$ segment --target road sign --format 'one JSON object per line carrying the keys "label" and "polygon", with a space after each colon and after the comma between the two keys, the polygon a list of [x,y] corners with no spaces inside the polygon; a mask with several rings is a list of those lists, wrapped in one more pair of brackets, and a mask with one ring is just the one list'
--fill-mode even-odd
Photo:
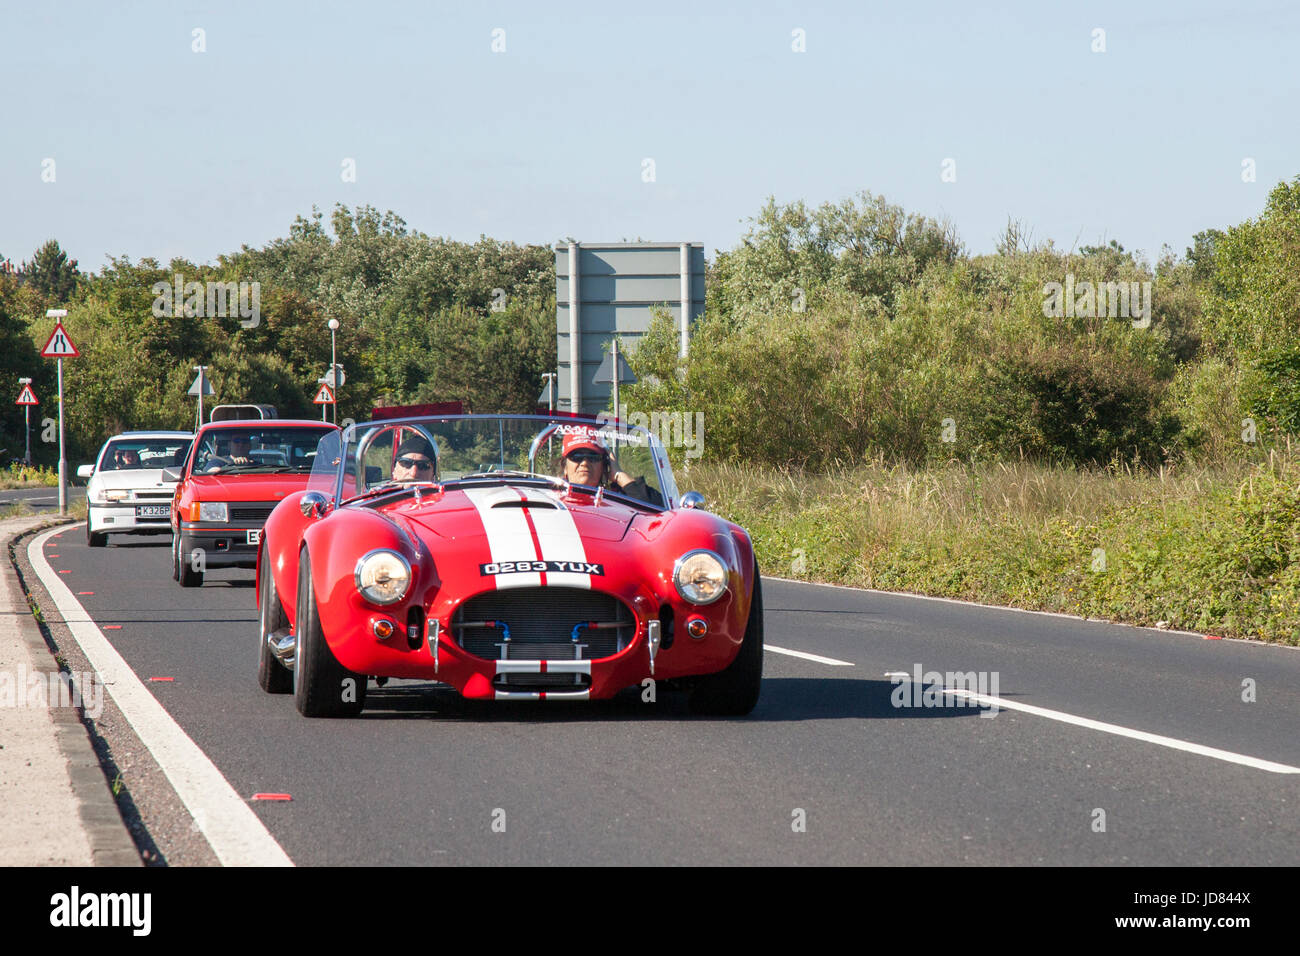
{"label": "road sign", "polygon": [[204,396],[209,396],[214,394],[214,390],[204,371],[200,371],[195,380],[187,391],[187,395],[195,397]]}
{"label": "road sign", "polygon": [[327,372],[325,376],[318,381],[328,384],[333,388],[346,384],[346,375],[342,365],[336,365],[337,373],[337,381],[335,381],[335,373],[332,371]]}
{"label": "road sign", "polygon": [[617,384],[635,384],[638,380],[626,361],[620,353],[616,343],[611,351],[606,353],[595,375],[592,380],[594,384],[614,384],[613,370],[617,359],[618,376]]}
{"label": "road sign", "polygon": [[336,400],[333,392],[328,384],[322,383],[312,402],[316,404],[331,404]]}
{"label": "road sign", "polygon": [[57,322],[55,327],[47,343],[41,352],[41,357],[58,359],[72,357],[79,357],[80,353],[72,342],[61,322]]}
{"label": "road sign", "polygon": [[40,404],[34,393],[30,385],[24,385],[17,399],[16,404],[20,406],[34,406]]}

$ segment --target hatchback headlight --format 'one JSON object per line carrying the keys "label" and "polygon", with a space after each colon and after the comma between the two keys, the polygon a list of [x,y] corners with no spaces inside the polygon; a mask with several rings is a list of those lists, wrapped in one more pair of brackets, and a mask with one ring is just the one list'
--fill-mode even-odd
{"label": "hatchback headlight", "polygon": [[109,489],[102,492],[102,497],[105,502],[113,502],[125,500],[130,495],[127,489]]}
{"label": "hatchback headlight", "polygon": [[394,551],[379,549],[366,554],[358,561],[354,575],[356,588],[363,598],[374,604],[387,605],[402,600],[411,584],[411,569],[406,559]]}
{"label": "hatchback headlight", "polygon": [[191,521],[228,522],[228,505],[224,502],[194,502],[191,506]]}
{"label": "hatchback headlight", "polygon": [[727,570],[721,559],[711,551],[697,550],[686,553],[678,559],[674,567],[673,578],[677,591],[685,600],[698,605],[710,604],[717,600],[725,593],[727,585]]}

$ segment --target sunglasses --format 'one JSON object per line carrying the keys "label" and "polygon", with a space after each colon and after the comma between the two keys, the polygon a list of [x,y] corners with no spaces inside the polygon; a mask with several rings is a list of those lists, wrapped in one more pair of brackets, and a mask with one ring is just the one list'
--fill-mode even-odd
{"label": "sunglasses", "polygon": [[410,469],[423,470],[432,468],[433,463],[426,459],[417,459],[406,457],[398,458],[396,463],[402,467]]}
{"label": "sunglasses", "polygon": [[593,463],[603,461],[603,455],[594,452],[584,451],[572,453],[566,457],[571,461],[577,463]]}

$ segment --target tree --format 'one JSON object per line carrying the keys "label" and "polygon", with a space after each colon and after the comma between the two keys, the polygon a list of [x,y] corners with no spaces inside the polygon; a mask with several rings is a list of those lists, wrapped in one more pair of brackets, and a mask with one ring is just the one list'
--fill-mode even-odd
{"label": "tree", "polygon": [[37,250],[31,261],[23,264],[23,270],[32,286],[49,301],[63,303],[70,299],[76,289],[79,273],[76,260],[69,260],[57,241],[51,239]]}

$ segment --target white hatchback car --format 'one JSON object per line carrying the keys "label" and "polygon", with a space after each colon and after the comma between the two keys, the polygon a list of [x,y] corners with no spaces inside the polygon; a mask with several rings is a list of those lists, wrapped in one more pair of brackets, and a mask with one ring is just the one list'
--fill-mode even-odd
{"label": "white hatchback car", "polygon": [[180,466],[185,461],[193,438],[192,433],[176,431],[140,431],[123,433],[109,439],[101,449],[94,465],[81,465],[77,471],[79,477],[88,478],[87,494],[88,506],[87,541],[90,547],[104,547],[109,533],[160,534],[171,532],[170,517],[175,484],[162,481],[162,469]]}

